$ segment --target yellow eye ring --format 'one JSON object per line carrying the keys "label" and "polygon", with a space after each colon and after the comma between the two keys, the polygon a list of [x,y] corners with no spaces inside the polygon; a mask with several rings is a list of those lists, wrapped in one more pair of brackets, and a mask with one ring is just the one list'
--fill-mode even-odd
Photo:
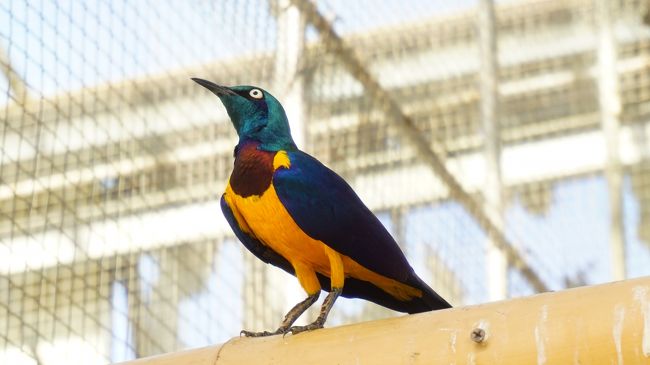
{"label": "yellow eye ring", "polygon": [[249,94],[252,98],[257,99],[262,99],[263,95],[262,91],[258,89],[253,89],[251,90],[250,90]]}

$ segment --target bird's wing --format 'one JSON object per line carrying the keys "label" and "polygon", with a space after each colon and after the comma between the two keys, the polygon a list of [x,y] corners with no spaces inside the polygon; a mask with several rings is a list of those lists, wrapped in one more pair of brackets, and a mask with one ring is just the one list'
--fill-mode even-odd
{"label": "bird's wing", "polygon": [[232,211],[225,198],[222,195],[221,202],[221,209],[226,219],[237,237],[248,250],[261,260],[274,265],[282,269],[291,274],[295,274],[293,268],[289,262],[280,255],[267,246],[263,244],[254,237],[246,233],[240,228]]}
{"label": "bird's wing", "polygon": [[336,251],[349,257],[364,267],[381,275],[406,283],[414,277],[412,269],[395,241],[375,216],[364,204],[353,190],[341,177],[314,158],[300,151],[293,151],[288,153],[290,160],[290,169],[281,168],[276,171],[273,178],[273,185],[280,200],[298,226],[309,236],[323,242]]}

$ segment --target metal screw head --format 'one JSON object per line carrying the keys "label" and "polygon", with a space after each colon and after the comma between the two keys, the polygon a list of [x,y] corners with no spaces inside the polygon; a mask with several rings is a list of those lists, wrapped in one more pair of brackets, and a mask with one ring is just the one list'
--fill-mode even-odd
{"label": "metal screw head", "polygon": [[471,340],[477,343],[481,343],[485,340],[486,334],[485,330],[481,328],[477,328],[473,329],[470,335]]}

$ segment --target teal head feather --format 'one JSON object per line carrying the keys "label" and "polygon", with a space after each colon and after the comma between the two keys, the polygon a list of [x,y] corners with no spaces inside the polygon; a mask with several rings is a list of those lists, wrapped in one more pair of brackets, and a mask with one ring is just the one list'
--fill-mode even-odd
{"label": "teal head feather", "polygon": [[225,87],[203,79],[193,78],[194,81],[203,86],[218,96],[225,107],[239,137],[240,143],[251,140],[260,142],[260,148],[267,151],[294,150],[296,146],[291,136],[289,124],[285,111],[278,100],[265,90],[254,86],[239,86]]}

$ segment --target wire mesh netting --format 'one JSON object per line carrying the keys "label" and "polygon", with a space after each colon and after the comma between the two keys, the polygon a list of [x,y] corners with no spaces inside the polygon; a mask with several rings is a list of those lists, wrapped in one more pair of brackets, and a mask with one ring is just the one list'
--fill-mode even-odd
{"label": "wire mesh netting", "polygon": [[[452,304],[461,305],[650,274],[650,15],[647,1],[550,0],[492,1],[370,1],[249,0],[241,1],[0,1],[0,317],[0,364],[107,363],[226,341],[244,329],[275,329],[286,311],[305,296],[295,279],[251,256],[235,238],[220,211],[219,199],[230,174],[237,137],[219,100],[189,80],[194,76],[229,85],[260,85],[284,102],[297,144],[343,176],[399,242],[417,273]],[[333,325],[391,316],[397,313],[361,300],[339,299],[327,324]]]}

